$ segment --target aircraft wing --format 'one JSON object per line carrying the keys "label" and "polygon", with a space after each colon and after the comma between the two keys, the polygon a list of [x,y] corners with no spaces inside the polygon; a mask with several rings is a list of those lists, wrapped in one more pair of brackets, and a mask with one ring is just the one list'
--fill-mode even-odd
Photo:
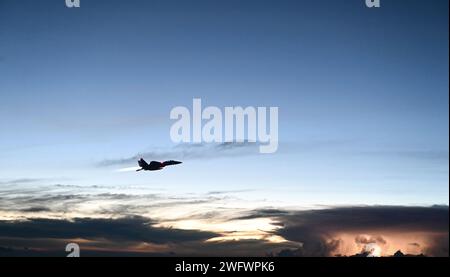
{"label": "aircraft wing", "polygon": [[163,164],[164,166],[173,165],[181,164],[182,162],[171,160],[163,162]]}

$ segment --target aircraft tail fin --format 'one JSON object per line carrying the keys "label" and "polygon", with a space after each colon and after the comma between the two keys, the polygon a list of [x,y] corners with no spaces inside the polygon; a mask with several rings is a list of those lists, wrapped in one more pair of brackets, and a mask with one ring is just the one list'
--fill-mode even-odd
{"label": "aircraft tail fin", "polygon": [[143,168],[144,168],[148,166],[148,164],[145,160],[141,158],[138,162],[139,166]]}

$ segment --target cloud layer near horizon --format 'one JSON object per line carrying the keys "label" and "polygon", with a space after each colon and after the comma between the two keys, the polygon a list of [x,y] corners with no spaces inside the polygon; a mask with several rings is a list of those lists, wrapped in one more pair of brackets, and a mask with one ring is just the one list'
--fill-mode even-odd
{"label": "cloud layer near horizon", "polygon": [[45,190],[30,189],[16,192],[14,186],[0,194],[0,256],[65,256],[64,247],[68,242],[78,242],[85,256],[265,256],[269,255],[292,256],[317,256],[352,255],[364,252],[372,244],[380,245],[383,255],[391,255],[399,249],[408,254],[424,254],[430,256],[448,256],[448,206],[418,207],[395,206],[331,207],[313,210],[287,210],[270,207],[254,209],[239,209],[226,207],[229,200],[235,202],[239,199],[231,196],[234,192],[213,192],[202,195],[184,197],[150,193],[134,195],[126,193],[104,193],[104,188],[95,186],[86,188],[60,185],[55,185]]}
{"label": "cloud layer near horizon", "polygon": [[64,255],[64,246],[69,242],[79,243],[85,255],[140,256],[158,255],[205,256],[264,256],[269,255],[292,256],[326,256],[363,254],[370,245],[377,244],[385,255],[393,255],[398,249],[408,254],[424,254],[430,256],[448,256],[449,206],[418,207],[398,206],[371,206],[321,207],[317,209],[284,209],[243,201],[238,196],[247,190],[229,191],[211,191],[203,194],[173,195],[145,187],[85,186],[56,184],[52,185],[36,185],[40,180],[19,179],[4,182],[0,191],[0,256],[17,256]]}

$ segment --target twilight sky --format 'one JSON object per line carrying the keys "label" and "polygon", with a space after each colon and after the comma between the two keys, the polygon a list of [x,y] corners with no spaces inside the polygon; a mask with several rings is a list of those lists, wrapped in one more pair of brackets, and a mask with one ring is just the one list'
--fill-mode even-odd
{"label": "twilight sky", "polygon": [[[82,0],[80,9],[66,9],[63,0],[0,0],[0,200],[0,220],[35,217],[58,218],[120,216],[139,215],[159,220],[156,225],[219,232],[230,231],[230,213],[223,222],[213,224],[204,217],[194,217],[194,211],[217,212],[227,207],[235,213],[263,208],[281,208],[297,210],[322,207],[370,205],[424,206],[449,204],[449,183],[448,0],[384,0],[380,9],[367,9],[363,0],[277,1],[272,0],[226,1]],[[175,145],[170,139],[170,110],[177,105],[192,107],[192,98],[201,98],[204,106],[279,106],[279,151],[274,154],[259,154],[252,145],[222,147],[218,145]],[[179,159],[185,163],[159,172],[118,172],[120,168],[136,166],[136,158],[142,156],[149,160]],[[238,235],[259,238],[251,226],[259,226],[261,230],[273,231],[270,219],[255,217]],[[69,199],[49,199],[50,197],[75,196]],[[268,241],[277,242],[282,239],[274,235]]]}

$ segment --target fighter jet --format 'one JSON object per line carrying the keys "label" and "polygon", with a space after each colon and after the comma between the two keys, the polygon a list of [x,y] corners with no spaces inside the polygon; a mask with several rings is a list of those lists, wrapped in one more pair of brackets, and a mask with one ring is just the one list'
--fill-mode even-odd
{"label": "fighter jet", "polygon": [[181,164],[183,162],[171,160],[162,162],[155,161],[151,161],[149,165],[145,160],[141,158],[138,162],[138,163],[141,168],[136,170],[137,171],[145,170],[146,171],[154,171],[163,169],[165,166]]}

